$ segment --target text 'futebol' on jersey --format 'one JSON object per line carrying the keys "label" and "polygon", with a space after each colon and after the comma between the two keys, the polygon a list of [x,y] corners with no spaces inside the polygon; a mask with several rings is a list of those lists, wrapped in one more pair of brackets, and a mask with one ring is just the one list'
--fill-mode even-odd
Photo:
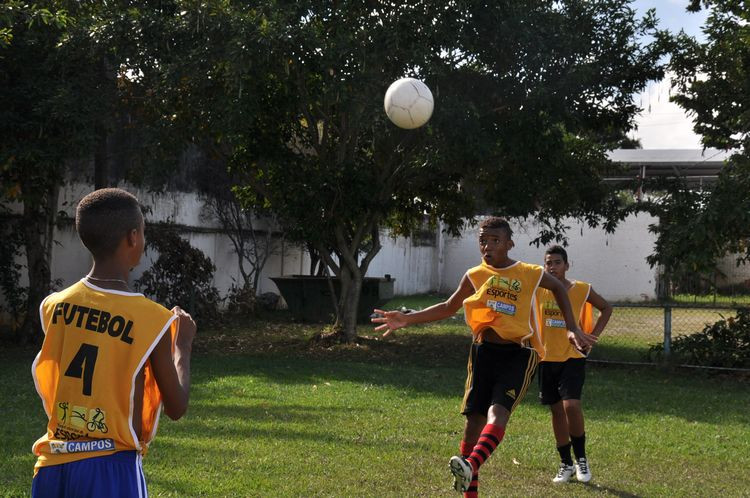
{"label": "text 'futebol' on jersey", "polygon": [[53,313],[52,324],[57,324],[58,320],[62,319],[66,325],[74,325],[75,327],[102,334],[106,333],[113,338],[119,338],[123,343],[132,344],[133,338],[129,336],[133,326],[133,322],[119,315],[113,315],[106,311],[65,302],[56,303]]}

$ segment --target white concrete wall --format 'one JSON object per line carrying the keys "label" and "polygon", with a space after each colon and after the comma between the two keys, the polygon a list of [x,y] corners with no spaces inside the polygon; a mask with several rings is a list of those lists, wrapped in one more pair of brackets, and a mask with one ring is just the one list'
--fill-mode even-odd
{"label": "white concrete wall", "polygon": [[[645,259],[652,251],[656,236],[648,232],[648,226],[656,220],[645,214],[627,218],[613,234],[607,234],[601,229],[593,229],[571,221],[567,225],[571,227],[567,234],[569,245],[567,249],[570,265],[568,276],[592,283],[597,292],[611,301],[638,301],[655,298],[655,269],[650,268]],[[445,245],[445,268],[441,293],[451,293],[457,286],[466,270],[480,263],[478,243],[478,227],[466,229],[463,238],[447,238]],[[509,253],[513,259],[543,265],[545,247],[529,245],[539,231],[532,223],[523,224],[513,223],[515,248]]]}
{"label": "white concrete wall", "polygon": [[717,279],[717,284],[719,287],[732,285],[737,286],[750,286],[750,264],[746,263],[738,265],[737,264],[738,255],[733,255],[722,258],[718,263],[718,269],[726,275]]}
{"label": "white concrete wall", "polygon": [[[653,249],[654,237],[646,228],[655,220],[643,214],[626,219],[614,234],[607,235],[601,230],[570,223],[568,250],[571,264],[570,276],[592,282],[597,290],[608,299],[638,301],[655,297],[655,271],[647,265],[645,258]],[[468,228],[462,238],[439,236],[435,245],[417,246],[410,240],[402,238],[393,239],[383,232],[381,240],[383,247],[370,266],[367,276],[380,277],[387,273],[396,279],[395,292],[399,295],[434,292],[449,294],[455,289],[466,270],[479,263],[478,228]],[[180,193],[155,193],[130,189],[150,211],[146,218],[153,222],[172,222],[189,228],[182,234],[193,246],[202,250],[217,266],[213,283],[222,294],[240,279],[236,256],[229,238],[213,230],[219,227],[206,213],[201,200],[196,194]],[[63,288],[84,276],[91,266],[90,257],[78,238],[71,223],[56,230],[52,266],[53,279],[60,279]],[[279,292],[269,277],[309,273],[309,256],[299,247],[280,240],[276,252],[270,257],[262,274],[259,292]],[[516,244],[511,253],[512,258],[542,264],[544,249],[528,245],[537,233],[533,224],[516,225],[514,239]],[[59,209],[73,220],[77,203],[92,188],[87,185],[73,185],[62,188]],[[137,279],[158,255],[149,250],[131,276],[131,281]],[[189,227],[199,227],[194,232]]]}
{"label": "white concrete wall", "polygon": [[437,277],[435,269],[436,247],[432,246],[414,246],[411,240],[401,237],[394,239],[386,233],[381,233],[382,248],[373,260],[367,272],[367,276],[380,277],[388,273],[395,279],[394,292],[398,295],[404,295],[426,293],[437,289]]}

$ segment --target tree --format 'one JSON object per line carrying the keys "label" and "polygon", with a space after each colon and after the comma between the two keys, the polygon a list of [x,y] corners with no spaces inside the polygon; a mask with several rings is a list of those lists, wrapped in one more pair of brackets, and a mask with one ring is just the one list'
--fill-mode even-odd
{"label": "tree", "polygon": [[682,32],[674,37],[670,67],[674,73],[673,84],[677,92],[671,99],[694,115],[695,131],[701,135],[704,146],[725,149],[741,149],[747,155],[750,144],[750,44],[750,6],[745,2],[737,1],[691,0],[688,10],[697,11],[703,7],[711,9],[703,29],[706,39],[703,44]]}
{"label": "tree", "polygon": [[[647,33],[661,39],[652,13],[638,21],[626,0],[548,2],[537,0],[489,2],[328,2],[310,0],[290,3],[267,0],[242,5],[225,2],[160,2],[161,16],[133,13],[133,33],[149,33],[132,40],[145,56],[129,61],[157,122],[169,123],[172,136],[180,136],[227,163],[243,179],[238,189],[246,206],[260,206],[273,212],[289,239],[314,247],[342,284],[335,328],[344,340],[354,340],[356,309],[363,277],[380,247],[381,229],[408,236],[426,216],[455,233],[482,208],[515,217],[536,216],[547,224],[544,241],[561,231],[563,216],[572,215],[596,224],[603,216],[614,224],[619,201],[599,180],[607,161],[603,150],[630,129],[636,110],[630,95],[661,74],[662,42],[643,45],[638,40]],[[413,131],[398,130],[387,121],[382,110],[382,95],[390,82],[405,75],[416,75],[430,86],[436,98],[436,112],[427,127]]]}
{"label": "tree", "polygon": [[[39,325],[38,305],[50,290],[50,258],[57,212],[58,193],[70,162],[90,157],[101,146],[109,131],[118,100],[117,79],[118,60],[110,50],[111,45],[102,42],[96,34],[103,3],[47,0],[31,5],[16,1],[4,2],[0,9],[0,181],[5,201],[20,203],[22,211],[18,227],[26,256],[29,284],[25,304],[25,318],[19,341],[27,342],[38,337]],[[102,159],[98,153],[96,162],[101,170]]]}
{"label": "tree", "polygon": [[680,181],[654,187],[663,193],[644,205],[644,209],[659,217],[659,223],[651,228],[657,236],[655,251],[648,261],[663,266],[668,275],[676,276],[714,272],[717,259],[727,254],[739,254],[738,263],[750,259],[750,202],[747,195],[750,188],[750,54],[750,6],[745,2],[734,1],[692,0],[688,8],[691,12],[706,8],[712,9],[703,28],[707,40],[702,43],[682,32],[672,38],[670,70],[674,72],[673,83],[676,92],[671,99],[693,115],[696,133],[701,134],[704,146],[738,151],[720,172],[716,183],[699,188],[687,185]]}
{"label": "tree", "polygon": [[29,342],[38,330],[38,305],[49,292],[50,280],[49,257],[52,245],[52,227],[57,208],[57,189],[62,177],[65,153],[76,146],[71,130],[79,123],[65,118],[71,117],[76,96],[64,61],[60,60],[57,45],[71,21],[66,11],[50,2],[29,7],[13,1],[2,6],[4,42],[0,48],[0,179],[2,183],[4,200],[22,203],[21,221],[15,224],[12,217],[5,218],[10,225],[4,228],[12,234],[17,230],[25,248],[29,285],[25,303],[25,320],[18,339],[22,342]]}
{"label": "tree", "polygon": [[[244,208],[232,188],[238,181],[228,170],[225,164],[204,160],[196,175],[196,181],[199,191],[202,195],[205,208],[209,216],[218,221],[233,246],[242,280],[234,291],[233,298],[244,302],[242,307],[253,310],[255,305],[254,299],[258,289],[261,273],[269,257],[276,251],[278,244],[278,234],[274,234],[273,218],[258,211]],[[259,224],[266,225],[261,230]]]}

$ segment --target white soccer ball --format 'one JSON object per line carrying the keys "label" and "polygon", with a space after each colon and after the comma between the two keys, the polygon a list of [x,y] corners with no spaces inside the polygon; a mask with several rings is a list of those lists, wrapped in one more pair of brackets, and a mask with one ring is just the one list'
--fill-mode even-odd
{"label": "white soccer ball", "polygon": [[434,106],[433,96],[430,90],[422,81],[412,78],[402,78],[392,83],[386,91],[384,101],[384,109],[390,120],[397,126],[404,129],[415,129],[425,124],[431,117]]}

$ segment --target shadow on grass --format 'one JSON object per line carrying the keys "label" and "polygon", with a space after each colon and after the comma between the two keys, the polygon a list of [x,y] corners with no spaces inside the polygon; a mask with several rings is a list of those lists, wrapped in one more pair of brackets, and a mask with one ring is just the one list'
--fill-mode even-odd
{"label": "shadow on grass", "polygon": [[641,498],[641,495],[638,495],[623,491],[607,486],[602,485],[597,483],[577,483],[581,486],[595,492],[599,493],[603,492],[616,497],[621,498]]}
{"label": "shadow on grass", "polygon": [[[594,417],[633,420],[644,413],[657,413],[694,421],[713,423],[750,423],[746,408],[750,403],[750,395],[744,382],[733,378],[709,376],[703,373],[669,371],[655,367],[638,367],[589,364],[584,397],[587,413]],[[458,400],[463,394],[465,375],[465,360],[462,355],[451,367],[392,362],[385,364],[379,362],[319,359],[306,356],[288,356],[284,357],[262,356],[199,357],[194,366],[196,388],[200,389],[217,377],[245,376],[249,375],[261,378],[264,382],[281,385],[318,384],[326,381],[390,387],[410,392],[413,397],[425,394]],[[534,383],[523,402],[536,404],[536,384]]]}

